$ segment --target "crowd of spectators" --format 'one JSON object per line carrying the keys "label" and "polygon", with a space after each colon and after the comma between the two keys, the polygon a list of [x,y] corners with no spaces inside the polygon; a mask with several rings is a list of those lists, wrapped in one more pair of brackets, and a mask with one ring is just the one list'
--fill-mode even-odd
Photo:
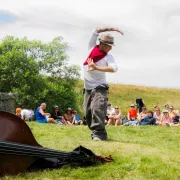
{"label": "crowd of spectators", "polygon": [[117,125],[132,126],[147,125],[151,125],[170,126],[168,127],[175,126],[180,126],[179,121],[179,111],[174,109],[174,107],[167,104],[165,105],[163,110],[161,111],[160,107],[159,106],[155,106],[153,112],[152,110],[148,110],[146,107],[142,107],[140,112],[139,110],[138,110],[135,104],[131,104],[129,109],[127,112],[127,116],[125,116],[123,117],[119,108],[119,106],[114,106],[116,107],[112,108],[111,104],[108,104],[107,110],[107,114],[105,122],[108,125],[112,125],[119,126]]}
{"label": "crowd of spectators", "polygon": [[[129,109],[127,111],[127,115],[123,116],[120,110],[119,106],[112,107],[111,104],[108,104],[107,109],[107,113],[105,121],[105,124],[108,125],[121,126],[119,125],[130,126],[150,125],[171,126],[179,126],[179,111],[174,109],[174,107],[167,104],[163,108],[162,112],[159,106],[155,106],[153,110],[149,110],[145,107],[137,108],[137,105],[133,104],[131,104]],[[67,108],[64,113],[61,113],[61,112],[58,106],[54,106],[51,112],[49,113],[45,112],[45,111],[47,107],[46,103],[43,103],[34,111],[30,109],[25,109],[17,108],[16,111],[16,115],[20,117],[22,119],[26,121],[30,121],[34,120],[39,123],[51,123],[65,125],[77,125],[84,124],[84,123],[79,117],[77,114],[77,111],[72,109],[73,108]]]}
{"label": "crowd of spectators", "polygon": [[49,123],[69,125],[80,125],[81,123],[82,122],[77,114],[77,111],[72,109],[73,108],[67,108],[63,115],[62,113],[61,113],[58,106],[54,106],[52,110],[53,111],[49,113],[45,112],[45,111],[47,107],[46,103],[43,103],[35,110],[35,114],[33,110],[27,109],[16,108],[16,115],[20,117],[22,119],[26,121],[30,121],[34,120],[39,123]]}

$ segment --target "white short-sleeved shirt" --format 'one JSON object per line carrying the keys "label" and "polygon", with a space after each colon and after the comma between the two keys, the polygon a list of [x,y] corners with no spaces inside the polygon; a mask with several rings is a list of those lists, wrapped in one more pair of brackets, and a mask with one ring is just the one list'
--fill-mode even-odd
{"label": "white short-sleeved shirt", "polygon": [[[90,90],[91,90],[102,84],[107,84],[106,79],[106,77],[105,72],[100,71],[96,70],[89,72],[87,72],[89,68],[88,65],[85,65],[84,68],[84,85],[85,89]],[[109,53],[107,53],[107,55],[103,58],[94,64],[101,67],[107,66],[111,66],[114,70],[115,73],[118,69],[117,65],[116,64],[113,56]],[[94,30],[89,43],[89,47],[90,53],[95,46],[96,46],[96,42],[99,35],[96,31],[97,30]]]}
{"label": "white short-sleeved shirt", "polygon": [[114,112],[114,108],[109,109],[111,110],[107,109],[107,114],[112,115]]}
{"label": "white short-sleeved shirt", "polygon": [[25,120],[29,120],[34,114],[34,111],[32,110],[24,109],[21,111],[21,115],[25,117]]}

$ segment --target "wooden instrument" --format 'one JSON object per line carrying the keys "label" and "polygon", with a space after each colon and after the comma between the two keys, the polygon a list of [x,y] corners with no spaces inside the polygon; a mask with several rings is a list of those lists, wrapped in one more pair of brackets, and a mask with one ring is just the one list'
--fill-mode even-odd
{"label": "wooden instrument", "polygon": [[30,129],[26,123],[20,118],[13,114],[6,112],[0,111],[0,176],[9,175],[16,175],[27,170],[36,160],[43,159],[54,158],[59,166],[70,163],[83,164],[93,164],[98,161],[103,162],[108,162],[113,160],[110,156],[108,157],[96,156],[92,151],[80,146],[71,152],[65,152],[51,149],[43,147],[36,141]]}

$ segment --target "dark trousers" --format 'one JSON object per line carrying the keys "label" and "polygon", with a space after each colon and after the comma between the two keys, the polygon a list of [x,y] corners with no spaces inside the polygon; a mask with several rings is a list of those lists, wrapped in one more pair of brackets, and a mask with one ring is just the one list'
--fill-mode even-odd
{"label": "dark trousers", "polygon": [[105,128],[105,123],[107,107],[107,94],[108,94],[107,90],[102,88],[103,89],[93,90],[85,90],[84,99],[84,104],[85,116],[87,123],[87,124],[91,131],[92,129],[92,138],[95,137],[97,137],[103,140],[107,140],[107,134]]}

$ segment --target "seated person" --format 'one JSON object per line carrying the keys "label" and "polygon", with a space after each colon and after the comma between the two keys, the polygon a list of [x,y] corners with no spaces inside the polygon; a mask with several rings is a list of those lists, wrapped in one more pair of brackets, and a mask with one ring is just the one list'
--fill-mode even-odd
{"label": "seated person", "polygon": [[107,108],[107,112],[106,117],[105,124],[108,124],[108,120],[109,120],[108,116],[113,114],[114,112],[114,108],[111,107],[111,104],[108,104]]}
{"label": "seated person", "polygon": [[163,111],[163,115],[161,119],[161,125],[164,126],[170,126],[168,127],[175,126],[180,126],[180,124],[176,124],[178,123],[174,124],[172,119],[170,115],[169,116],[169,111],[165,109]]}
{"label": "seated person", "polygon": [[137,119],[138,112],[135,108],[135,105],[133,104],[131,104],[130,109],[128,111],[127,117],[129,121],[131,120],[132,121],[136,119]]}
{"label": "seated person", "polygon": [[139,125],[155,125],[156,121],[156,120],[153,116],[153,111],[148,110],[147,112],[147,116],[146,116],[142,119],[141,120],[139,123]]}
{"label": "seated person", "polygon": [[177,115],[178,117],[178,111],[176,109],[175,111],[173,106],[170,106],[169,109],[169,114],[172,119],[173,121]]}
{"label": "seated person", "polygon": [[73,114],[75,117],[75,123],[76,125],[80,125],[81,123],[82,122],[77,114],[77,111],[75,110],[73,110]]}
{"label": "seated person", "polygon": [[140,121],[142,119],[147,115],[147,111],[146,113],[147,109],[144,107],[142,107],[142,112],[139,114],[137,119]]}
{"label": "seated person", "polygon": [[22,119],[26,121],[31,121],[32,120],[34,115],[34,111],[29,109],[22,109],[21,114]]}
{"label": "seated person", "polygon": [[168,110],[169,112],[169,104],[165,104],[164,108],[165,106],[165,110]]}
{"label": "seated person", "polygon": [[22,119],[21,113],[22,109],[20,108],[16,108],[16,116],[20,117]]}
{"label": "seated person", "polygon": [[114,126],[121,125],[122,124],[121,115],[121,111],[120,113],[119,108],[120,107],[116,106],[114,112],[108,116],[109,120],[108,121],[108,125],[116,125]]}
{"label": "seated person", "polygon": [[65,122],[64,119],[62,115],[59,110],[59,107],[58,106],[54,106],[53,111],[51,113],[51,117],[57,121],[55,122],[57,122],[61,124],[66,124],[66,120]]}
{"label": "seated person", "polygon": [[169,114],[169,110],[165,109],[163,110],[163,114],[161,118],[161,122],[160,120],[162,126],[167,126],[165,125],[170,126],[171,126],[173,122],[171,116]]}
{"label": "seated person", "polygon": [[154,114],[153,115],[153,116],[156,120],[156,124],[161,124],[160,120],[161,120],[162,115],[161,111],[159,107],[156,107],[155,110]]}
{"label": "seated person", "polygon": [[45,113],[44,111],[46,108],[46,103],[42,103],[41,106],[36,109],[36,122],[43,123],[56,123],[54,124],[58,123],[52,118],[49,118],[50,114],[49,113]]}
{"label": "seated person", "polygon": [[72,109],[70,108],[68,108],[65,113],[64,116],[63,116],[66,123],[66,124],[71,125],[73,125],[75,122],[75,117],[72,112]]}

